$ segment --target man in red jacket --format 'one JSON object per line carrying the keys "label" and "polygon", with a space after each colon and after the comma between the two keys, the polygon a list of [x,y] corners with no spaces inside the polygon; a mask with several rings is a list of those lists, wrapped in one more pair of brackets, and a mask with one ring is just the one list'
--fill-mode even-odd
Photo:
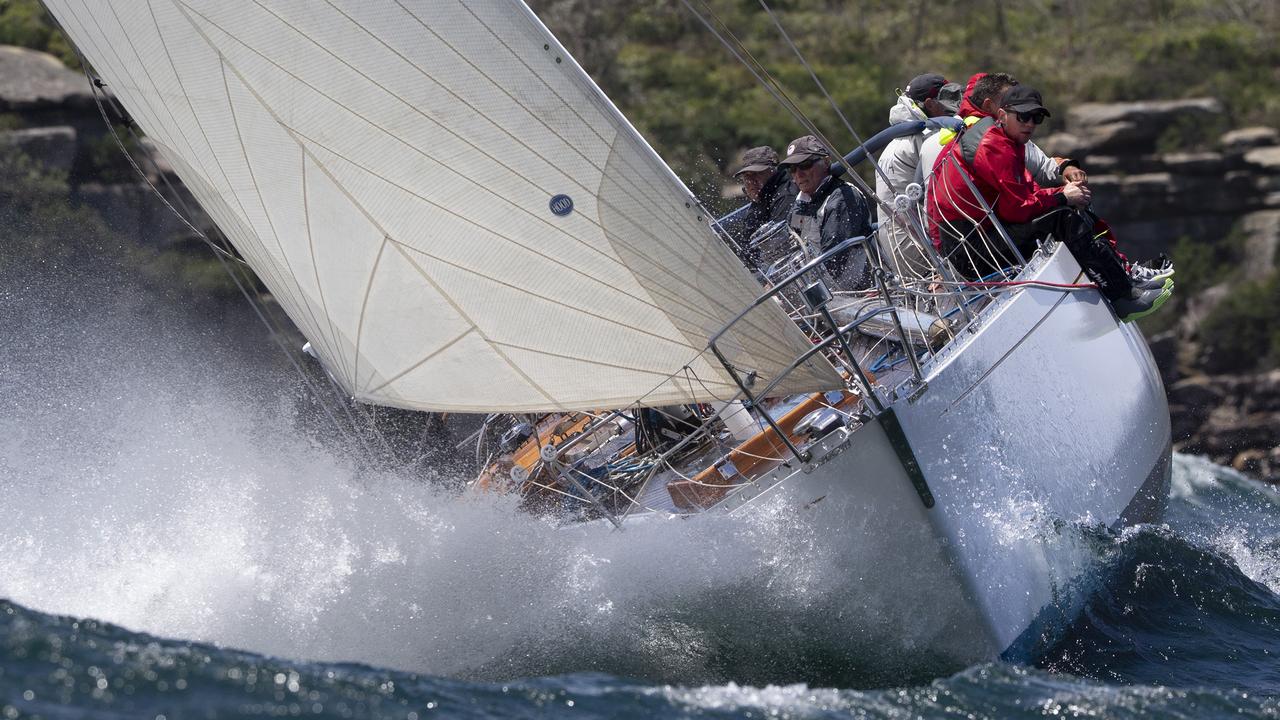
{"label": "man in red jacket", "polygon": [[[1062,208],[1087,208],[1092,194],[1084,181],[1068,182],[1060,187],[1042,188],[1031,179],[1025,164],[1025,147],[1038,126],[1050,115],[1037,89],[1018,84],[1007,91],[995,116],[983,117],[943,151],[936,164],[926,203],[935,244],[960,273],[975,280],[1016,264],[1016,258],[985,213],[988,206],[999,220],[1014,245],[1025,258],[1033,254],[1037,240],[1050,234],[1065,243],[1124,321],[1138,318],[1157,309],[1171,294],[1172,282],[1161,282],[1155,287],[1136,287],[1121,258],[1107,240],[1093,236],[1093,222],[1083,213],[1053,211]],[[980,199],[970,188],[976,186]]]}

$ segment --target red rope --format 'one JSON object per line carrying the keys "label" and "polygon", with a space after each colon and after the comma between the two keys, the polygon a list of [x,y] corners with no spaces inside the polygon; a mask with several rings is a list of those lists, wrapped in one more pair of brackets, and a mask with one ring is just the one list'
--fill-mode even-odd
{"label": "red rope", "polygon": [[1068,289],[1094,289],[1098,286],[1093,283],[1070,284],[1068,283],[1056,283],[1044,281],[988,281],[986,282],[968,282],[962,283],[963,286],[970,287],[1008,287],[1030,285],[1034,285]]}

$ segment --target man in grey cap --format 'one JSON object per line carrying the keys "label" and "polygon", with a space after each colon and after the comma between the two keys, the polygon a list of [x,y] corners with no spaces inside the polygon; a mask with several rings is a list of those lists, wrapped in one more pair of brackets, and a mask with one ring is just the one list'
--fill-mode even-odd
{"label": "man in grey cap", "polygon": [[[788,144],[787,155],[778,165],[789,171],[799,191],[790,217],[790,226],[797,234],[806,253],[814,257],[849,238],[871,235],[870,219],[867,201],[860,192],[847,183],[830,174],[830,161],[827,151],[815,136],[805,135]],[[825,262],[824,267],[830,276],[833,290],[855,290],[869,288],[872,282],[871,268],[865,246],[858,246]]]}
{"label": "man in grey cap", "polygon": [[[895,197],[906,193],[910,184],[923,182],[920,168],[922,144],[937,131],[927,131],[891,140],[878,158],[878,169],[875,175],[876,195],[881,204],[882,221],[878,234],[880,249],[887,267],[904,279],[923,279],[934,275],[933,263],[925,256],[927,239],[921,235],[919,203],[914,200],[901,211],[895,211]],[[919,122],[935,117],[953,115],[957,112],[963,88],[935,73],[926,73],[912,79],[889,112],[889,126],[910,122]]]}
{"label": "man in grey cap", "polygon": [[788,219],[798,190],[786,171],[778,167],[778,155],[771,146],[761,146],[749,149],[744,153],[741,167],[734,173],[750,203],[741,213],[738,220],[728,228],[744,252],[744,259],[751,268],[759,268],[774,261],[790,248],[790,239],[786,233],[772,233],[766,225],[782,223]]}

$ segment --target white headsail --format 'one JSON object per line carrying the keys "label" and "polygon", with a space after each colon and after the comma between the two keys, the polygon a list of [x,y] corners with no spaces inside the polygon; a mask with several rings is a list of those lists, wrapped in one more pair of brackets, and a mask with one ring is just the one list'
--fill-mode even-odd
{"label": "white headsail", "polygon": [[[524,4],[505,0],[45,0],[59,22],[349,391],[363,401],[415,409],[474,411],[527,411],[655,405],[726,398],[737,389],[725,371],[705,351],[707,338],[752,301],[760,287],[710,231],[690,193]],[[810,344],[774,303],[765,303],[737,325],[722,346],[735,367],[773,378]],[[802,391],[840,386],[835,370],[820,359],[794,372],[779,390]]]}

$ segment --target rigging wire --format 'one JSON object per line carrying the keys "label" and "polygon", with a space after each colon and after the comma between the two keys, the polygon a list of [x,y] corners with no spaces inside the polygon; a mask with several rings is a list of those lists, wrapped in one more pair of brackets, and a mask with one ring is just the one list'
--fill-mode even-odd
{"label": "rigging wire", "polygon": [[[786,110],[810,133],[821,137],[821,132],[816,125],[791,98],[784,88],[741,42],[705,2],[701,0],[706,15],[693,6],[690,0],[681,0],[682,3],[725,47],[756,79],[774,98]],[[714,19],[715,23],[708,19],[707,15]]]}
{"label": "rigging wire", "polygon": [[[765,11],[783,38],[801,63],[852,137],[856,145],[862,146],[864,142],[828,91],[816,72],[795,43],[767,2],[767,0],[759,0],[759,4]],[[876,158],[868,154],[875,171],[891,190],[896,193],[898,189],[894,187]],[[818,135],[830,153],[835,150],[823,135]],[[836,151],[834,156],[843,157]]]}
{"label": "rigging wire", "polygon": [[[809,117],[803,112],[782,86],[763,66],[707,4],[705,0],[699,0],[706,13],[720,26],[720,30],[687,0],[682,0],[682,4],[748,69],[761,85],[818,140],[833,158],[843,158],[843,155]],[[799,49],[765,0],[758,0],[783,38],[806,69],[817,86],[859,146],[865,146],[864,142],[831,96],[811,65]],[[890,204],[881,199],[858,174],[848,172],[849,179],[858,188],[889,217],[897,217],[898,211]],[[898,192],[874,156],[868,153],[874,171],[894,193]],[[927,242],[917,236],[914,228],[906,227],[906,234],[927,253],[931,251]]]}

